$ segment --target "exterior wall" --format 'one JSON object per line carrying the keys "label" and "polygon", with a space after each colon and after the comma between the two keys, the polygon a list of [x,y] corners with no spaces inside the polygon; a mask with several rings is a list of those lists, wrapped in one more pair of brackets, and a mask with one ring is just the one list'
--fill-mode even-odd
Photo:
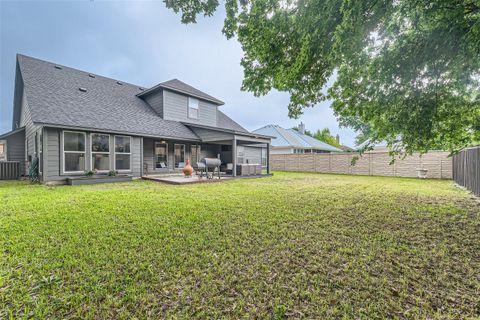
{"label": "exterior wall", "polygon": [[[45,128],[43,142],[44,170],[43,181],[47,182],[54,181],[65,181],[68,177],[84,175],[82,173],[76,174],[63,172],[63,130],[55,128]],[[140,177],[142,173],[142,137],[132,137],[131,142],[131,171],[127,173],[135,177]],[[92,170],[91,155],[91,140],[90,136],[92,132],[87,132],[79,130],[65,130],[68,131],[86,132],[86,148],[85,157],[86,161],[85,166],[86,171]],[[110,170],[114,170],[115,165],[114,152],[115,154],[114,134],[110,134]]]}
{"label": "exterior wall", "polygon": [[26,168],[25,163],[25,131],[21,131],[17,133],[9,136],[4,139],[6,143],[6,153],[7,161],[16,161],[20,162],[20,175],[26,175],[25,168]]}
{"label": "exterior wall", "polygon": [[351,165],[352,158],[359,154],[353,153],[311,154],[291,154],[287,155],[271,154],[270,161],[271,170],[306,172],[333,173],[347,174],[409,177],[417,177],[417,168],[423,168],[428,169],[427,178],[452,179],[452,158],[448,157],[449,153],[442,151],[432,151],[421,156],[417,153],[403,159],[397,158],[394,163],[390,166],[391,156],[387,153],[376,152],[372,153],[367,153],[360,157],[354,166]]}
{"label": "exterior wall", "polygon": [[36,151],[38,149],[37,140],[41,132],[41,128],[38,126],[33,124],[31,117],[30,110],[26,97],[25,91],[23,90],[21,98],[21,106],[20,127],[25,127],[25,148],[24,155],[23,172],[28,175],[30,165],[30,161],[36,156],[37,156]]}
{"label": "exterior wall", "polygon": [[161,90],[146,96],[144,99],[159,115],[159,116],[163,118],[164,114],[163,113],[163,90]]}
{"label": "exterior wall", "polygon": [[217,125],[217,106],[211,103],[198,99],[199,101],[198,119],[193,119],[188,117],[188,96],[176,93],[164,89],[163,94],[163,118],[167,120],[171,120],[192,123],[216,127]]}

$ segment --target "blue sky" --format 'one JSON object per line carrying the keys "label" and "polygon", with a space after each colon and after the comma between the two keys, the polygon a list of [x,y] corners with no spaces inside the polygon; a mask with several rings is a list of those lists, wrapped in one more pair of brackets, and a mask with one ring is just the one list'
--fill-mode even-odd
{"label": "blue sky", "polygon": [[253,130],[266,124],[276,124],[289,128],[303,121],[309,131],[327,127],[335,134],[339,133],[343,144],[352,146],[356,134],[348,129],[340,129],[328,103],[323,103],[313,108],[309,108],[299,120],[289,119],[287,108],[289,97],[286,93],[274,92],[262,97],[254,97],[252,93],[240,91],[243,73],[240,63],[242,52],[240,45],[234,40],[227,40],[221,33],[224,15],[222,6],[214,17],[206,18],[193,25],[180,24],[180,17],[164,7],[163,2],[101,2],[97,1],[33,2],[0,1],[0,133],[9,131],[11,126],[15,67],[15,54],[19,53],[147,87],[173,78],[177,78],[226,102],[220,109],[248,129]]}

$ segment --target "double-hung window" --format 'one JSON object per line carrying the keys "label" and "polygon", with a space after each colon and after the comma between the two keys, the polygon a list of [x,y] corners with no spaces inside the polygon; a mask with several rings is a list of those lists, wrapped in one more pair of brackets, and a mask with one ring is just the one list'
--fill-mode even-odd
{"label": "double-hung window", "polygon": [[115,136],[115,170],[120,171],[131,171],[131,137],[127,136]]}
{"label": "double-hung window", "polygon": [[198,116],[199,110],[199,100],[194,98],[190,98],[189,96],[188,101],[188,117],[194,119],[198,119],[199,115]]}
{"label": "double-hung window", "polygon": [[91,158],[92,170],[103,171],[110,171],[110,135],[106,134],[92,133],[91,136],[91,153],[92,151]]}
{"label": "double-hung window", "polygon": [[63,168],[64,173],[83,173],[85,169],[86,133],[82,132],[63,131]]}

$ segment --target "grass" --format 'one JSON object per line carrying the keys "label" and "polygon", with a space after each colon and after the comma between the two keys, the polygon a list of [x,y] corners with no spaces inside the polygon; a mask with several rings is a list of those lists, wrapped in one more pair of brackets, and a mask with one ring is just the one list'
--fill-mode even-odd
{"label": "grass", "polygon": [[448,318],[455,319],[480,317],[480,205],[465,192],[454,187],[451,181],[293,173],[276,173],[273,177],[184,186],[173,186],[144,181],[107,185],[50,187],[8,182],[0,182],[0,318],[252,318]]}

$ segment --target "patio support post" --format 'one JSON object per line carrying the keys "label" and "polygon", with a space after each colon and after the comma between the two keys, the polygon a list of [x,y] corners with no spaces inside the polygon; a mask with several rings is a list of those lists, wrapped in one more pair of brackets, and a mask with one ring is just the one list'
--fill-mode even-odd
{"label": "patio support post", "polygon": [[267,174],[270,174],[270,145],[271,144],[267,143]]}
{"label": "patio support post", "polygon": [[237,164],[237,141],[235,136],[234,139],[232,141],[232,156],[233,168],[232,175],[235,177],[237,174],[236,170]]}

